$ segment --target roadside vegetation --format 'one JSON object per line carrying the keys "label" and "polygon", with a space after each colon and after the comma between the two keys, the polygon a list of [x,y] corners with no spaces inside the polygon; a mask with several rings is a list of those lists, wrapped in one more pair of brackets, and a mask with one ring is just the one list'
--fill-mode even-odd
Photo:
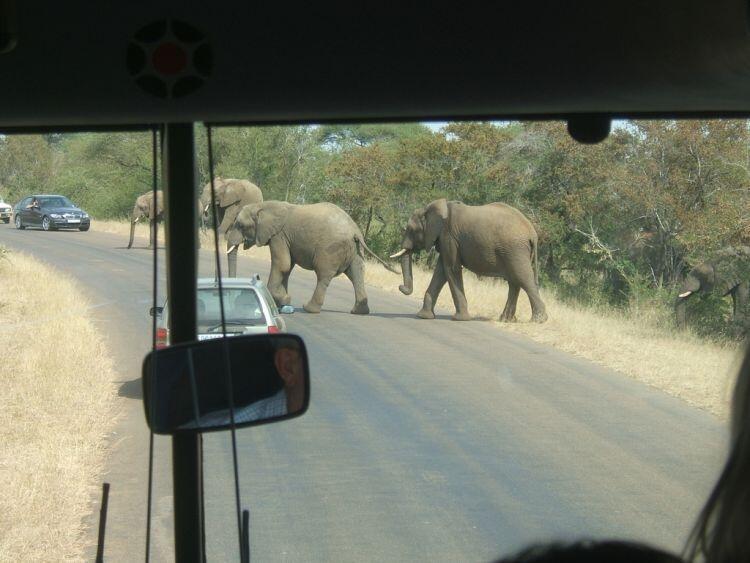
{"label": "roadside vegetation", "polygon": [[0,329],[2,333],[2,361],[0,371],[3,383],[0,397],[0,561],[21,561],[83,560],[84,539],[83,518],[92,511],[91,499],[96,498],[103,466],[105,434],[112,425],[115,393],[112,361],[97,330],[86,314],[88,303],[70,278],[24,255],[2,250],[0,260]]}

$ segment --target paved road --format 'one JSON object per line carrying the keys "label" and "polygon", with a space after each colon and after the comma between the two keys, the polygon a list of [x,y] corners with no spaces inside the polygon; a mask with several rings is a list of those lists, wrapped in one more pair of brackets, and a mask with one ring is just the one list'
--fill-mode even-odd
{"label": "paved road", "polygon": [[[308,415],[294,421],[238,432],[242,503],[251,509],[253,558],[259,561],[318,561],[487,560],[534,540],[588,536],[613,536],[639,539],[678,550],[718,471],[724,453],[725,427],[710,415],[616,373],[480,322],[455,323],[445,315],[432,322],[413,318],[419,300],[368,288],[373,314],[365,318],[349,315],[354,293],[344,279],[333,282],[321,315],[299,312],[287,318],[289,329],[305,337],[311,360],[312,400]],[[142,249],[124,250],[125,237],[100,233],[22,232],[0,225],[0,244],[23,250],[75,276],[98,307],[90,311],[109,339],[118,367],[121,416],[112,435],[107,479],[112,485],[106,553],[109,561],[126,561],[143,557],[148,433],[142,415],[138,380],[140,361],[150,345],[150,253]],[[212,433],[205,437],[208,549],[209,560],[233,560],[237,554],[229,435]],[[168,439],[157,438],[153,560],[172,560],[170,453]],[[312,276],[296,270],[289,283],[294,305],[299,307],[312,293]],[[268,272],[267,262],[242,257],[239,273]],[[201,255],[201,272],[211,275],[210,255]]]}

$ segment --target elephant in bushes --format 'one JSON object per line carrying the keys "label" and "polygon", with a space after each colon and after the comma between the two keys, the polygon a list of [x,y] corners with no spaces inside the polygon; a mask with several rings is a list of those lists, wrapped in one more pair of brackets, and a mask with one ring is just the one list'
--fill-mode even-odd
{"label": "elephant in bushes", "polygon": [[453,320],[470,320],[470,316],[464,291],[462,273],[464,267],[480,276],[505,278],[509,283],[508,298],[500,320],[513,322],[520,288],[525,290],[531,303],[533,321],[544,322],[547,318],[546,309],[538,291],[537,234],[532,224],[519,210],[502,203],[492,203],[480,206],[471,206],[461,203],[439,199],[416,211],[408,221],[402,243],[402,249],[390,258],[401,258],[404,283],[399,289],[408,296],[413,290],[413,283],[411,258],[413,252],[423,250],[428,251],[434,246],[440,255],[428,288],[424,296],[423,307],[417,314],[419,318],[434,319],[434,307],[443,286],[448,282],[456,310]]}
{"label": "elephant in bushes", "polygon": [[148,218],[149,222],[149,248],[153,248],[154,240],[155,227],[157,223],[163,220],[163,214],[164,208],[163,204],[164,200],[163,191],[157,191],[156,206],[154,206],[154,194],[152,190],[137,197],[130,218],[130,231],[129,242],[127,248],[132,248],[134,237],[134,233],[135,225],[142,219]]}
{"label": "elephant in bushes", "polygon": [[722,296],[731,295],[733,302],[733,317],[734,321],[741,324],[745,322],[748,312],[748,303],[750,299],[750,246],[735,246],[724,248],[712,254],[708,260],[697,265],[689,271],[680,288],[676,304],[676,319],[678,327],[684,327],[686,323],[686,311],[687,299],[697,293],[706,293],[717,292]]}
{"label": "elephant in bushes", "polygon": [[[233,227],[240,210],[246,205],[259,203],[263,202],[263,195],[259,187],[247,180],[229,179],[218,177],[214,179],[215,204],[217,208],[217,216],[219,224],[218,233],[223,235],[226,241],[227,248],[228,272],[228,277],[236,277],[237,249],[243,240],[239,232]],[[200,198],[204,222],[212,221],[211,206],[211,186],[210,182],[203,188]]]}
{"label": "elephant in bushes", "polygon": [[234,225],[241,234],[245,247],[269,245],[271,255],[271,270],[268,280],[268,288],[279,306],[289,305],[288,280],[293,268],[298,265],[304,269],[316,271],[317,284],[312,297],[304,306],[306,312],[319,313],[323,304],[327,287],[333,278],[343,273],[349,278],[353,285],[355,294],[355,304],[351,314],[368,314],[369,310],[364,278],[364,251],[368,252],[390,270],[395,272],[369,249],[359,228],[349,215],[336,205],[329,203],[298,205],[277,201],[267,201],[262,203],[245,206],[240,212]]}

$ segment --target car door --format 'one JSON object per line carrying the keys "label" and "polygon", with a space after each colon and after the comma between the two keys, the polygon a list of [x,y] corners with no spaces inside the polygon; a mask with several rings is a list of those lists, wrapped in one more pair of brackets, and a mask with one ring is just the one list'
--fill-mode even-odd
{"label": "car door", "polygon": [[[27,209],[27,217],[24,221],[27,225],[39,226],[41,223],[42,212],[41,209],[42,202],[37,198],[40,204],[40,207],[31,207]],[[33,201],[33,198],[30,199],[29,204]]]}
{"label": "car door", "polygon": [[29,224],[29,215],[27,207],[31,202],[32,198],[28,197],[23,200],[18,204],[16,208],[16,212],[20,217],[24,224]]}

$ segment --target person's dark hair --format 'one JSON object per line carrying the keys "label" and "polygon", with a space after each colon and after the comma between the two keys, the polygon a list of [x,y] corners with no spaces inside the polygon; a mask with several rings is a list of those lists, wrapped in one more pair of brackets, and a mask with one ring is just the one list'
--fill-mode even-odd
{"label": "person's dark hair", "polygon": [[646,544],[620,540],[584,540],[571,543],[551,543],[532,545],[513,555],[500,559],[495,563],[643,563],[681,563],[682,561],[678,556]]}
{"label": "person's dark hair", "polygon": [[703,559],[712,563],[719,563],[741,561],[750,561],[750,534],[748,530],[750,526],[750,341],[734,388],[730,417],[731,430],[730,452],[722,472],[699,516],[687,543],[684,556],[688,562]]}

